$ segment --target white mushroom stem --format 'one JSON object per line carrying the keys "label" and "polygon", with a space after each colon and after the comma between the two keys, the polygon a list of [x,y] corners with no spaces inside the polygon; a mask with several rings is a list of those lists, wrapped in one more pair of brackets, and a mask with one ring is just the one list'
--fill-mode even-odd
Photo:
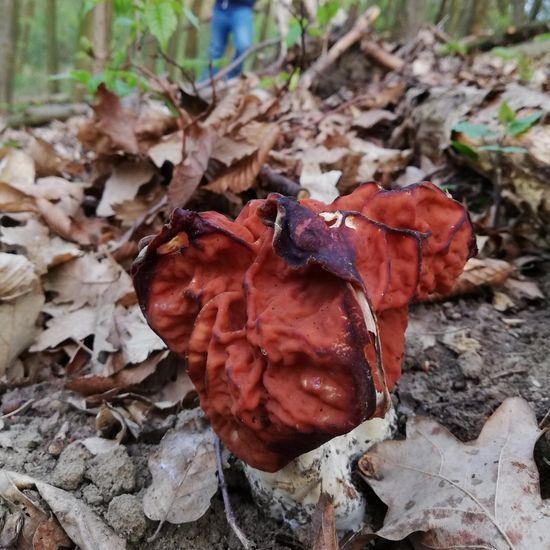
{"label": "white mushroom stem", "polygon": [[336,527],[339,531],[356,531],[361,528],[364,521],[366,506],[365,497],[352,480],[352,469],[357,458],[367,451],[374,443],[390,438],[395,429],[396,423],[396,412],[391,408],[383,418],[376,418],[366,421],[347,434],[335,438],[316,449],[300,456],[276,473],[267,473],[245,465],[245,473],[250,483],[254,498],[265,509],[269,509],[272,517],[284,521],[295,529],[308,523],[314,510],[322,490],[330,494],[334,500]]}

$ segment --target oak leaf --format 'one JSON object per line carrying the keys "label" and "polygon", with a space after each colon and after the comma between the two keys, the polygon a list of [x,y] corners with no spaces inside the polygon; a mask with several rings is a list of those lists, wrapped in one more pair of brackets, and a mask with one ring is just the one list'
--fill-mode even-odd
{"label": "oak leaf", "polygon": [[484,548],[498,550],[530,550],[550,547],[550,501],[541,499],[538,471],[533,458],[533,447],[543,431],[538,428],[535,416],[526,401],[520,398],[508,398],[487,421],[477,439],[466,443],[460,442],[440,424],[428,418],[412,418],[407,425],[407,440],[382,442],[376,445],[360,459],[359,466],[361,473],[377,494],[389,507],[383,526],[376,534],[385,539],[397,541],[417,532],[415,539],[418,548]]}

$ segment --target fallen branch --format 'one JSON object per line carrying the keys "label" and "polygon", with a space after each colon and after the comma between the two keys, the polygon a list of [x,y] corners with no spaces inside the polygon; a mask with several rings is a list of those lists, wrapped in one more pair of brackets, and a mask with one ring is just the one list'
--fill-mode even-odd
{"label": "fallen branch", "polygon": [[273,170],[265,164],[261,169],[259,174],[260,186],[266,190],[276,192],[288,196],[297,196],[302,189],[302,188],[298,183],[283,175]]}
{"label": "fallen branch", "polygon": [[65,103],[63,104],[56,104],[38,105],[30,106],[21,112],[10,115],[5,118],[6,125],[14,128],[22,126],[40,126],[48,123],[54,120],[66,120],[73,116],[89,114],[90,110],[89,106],[84,103]]}
{"label": "fallen branch", "polygon": [[404,65],[403,59],[387,51],[375,42],[370,40],[366,40],[362,42],[361,47],[363,53],[373,61],[379,65],[391,71],[398,71],[402,69]]}
{"label": "fallen branch", "polygon": [[336,42],[325,55],[321,56],[308,70],[303,73],[299,83],[302,88],[309,89],[317,77],[321,75],[346,51],[366,34],[371,30],[372,24],[380,14],[380,8],[373,6],[366,10],[364,14],[358,19],[352,29]]}
{"label": "fallen branch", "polygon": [[518,27],[510,27],[504,31],[489,36],[477,38],[464,43],[467,52],[470,53],[474,51],[488,51],[499,46],[508,46],[529,40],[538,35],[550,32],[550,21],[529,23]]}

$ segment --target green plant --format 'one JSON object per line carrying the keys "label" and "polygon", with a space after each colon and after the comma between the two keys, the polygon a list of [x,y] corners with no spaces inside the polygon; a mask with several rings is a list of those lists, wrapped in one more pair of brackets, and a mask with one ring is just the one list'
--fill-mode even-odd
{"label": "green plant", "polygon": [[[180,0],[113,0],[113,18],[111,54],[107,60],[105,69],[96,73],[83,69],[73,70],[61,75],[57,75],[53,78],[68,79],[83,84],[88,93],[93,94],[101,82],[118,95],[126,95],[136,88],[146,89],[149,85],[131,62],[134,56],[136,45],[142,44],[147,35],[151,36],[157,41],[160,51],[164,53],[168,47],[168,42],[176,30],[179,17],[183,14],[193,26],[198,27],[199,21],[189,8],[183,7]],[[93,57],[93,44],[85,37],[81,37],[77,57],[84,59]],[[83,16],[97,5],[106,0],[86,0],[83,9]],[[189,60],[188,66],[193,70],[198,65],[198,60]]]}
{"label": "green plant", "polygon": [[499,221],[501,194],[501,164],[498,157],[502,155],[525,153],[526,149],[522,147],[505,145],[504,142],[507,137],[515,137],[525,132],[541,119],[543,111],[536,111],[520,118],[507,102],[503,101],[500,105],[497,117],[499,125],[497,131],[486,125],[472,123],[468,121],[460,121],[452,127],[453,132],[461,133],[475,140],[482,140],[482,145],[474,148],[460,141],[453,139],[451,144],[454,151],[475,161],[479,159],[479,152],[487,151],[492,165],[493,177],[493,205],[491,217],[491,223],[493,227],[497,226]]}
{"label": "green plant", "polygon": [[457,140],[452,140],[451,144],[454,150],[458,153],[469,157],[475,160],[479,157],[479,151],[486,151],[503,154],[523,153],[527,150],[523,147],[513,146],[506,146],[502,144],[506,137],[515,137],[523,133],[533,126],[543,115],[543,111],[536,111],[528,115],[522,117],[518,117],[517,113],[511,108],[507,102],[503,101],[499,108],[498,114],[499,130],[493,130],[489,126],[482,124],[477,124],[466,121],[461,121],[455,124],[452,128],[453,132],[462,133],[472,139],[482,139],[486,140],[491,139],[493,143],[485,143],[475,149]]}

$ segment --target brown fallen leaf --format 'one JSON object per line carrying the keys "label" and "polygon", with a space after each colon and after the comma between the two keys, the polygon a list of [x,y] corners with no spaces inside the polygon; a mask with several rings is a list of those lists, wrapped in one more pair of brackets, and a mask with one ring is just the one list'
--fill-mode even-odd
{"label": "brown fallen leaf", "polygon": [[139,154],[139,148],[136,135],[137,117],[134,113],[123,110],[117,95],[109,91],[104,84],[100,84],[96,93],[96,102],[93,107],[98,119],[96,126],[99,131],[110,139],[115,147],[129,154]]}
{"label": "brown fallen leaf", "polygon": [[105,187],[100,202],[97,207],[96,212],[98,216],[106,217],[114,214],[113,206],[129,200],[133,200],[138,192],[140,186],[150,181],[155,173],[154,167],[147,161],[139,161],[135,162],[127,161],[115,167],[112,173],[105,183]]}
{"label": "brown fallen leaf", "polygon": [[168,196],[170,204],[174,207],[183,207],[189,200],[200,183],[207,168],[210,159],[215,138],[215,134],[213,130],[209,128],[200,128],[198,137],[189,144],[192,148],[181,163],[176,166],[168,190]]}
{"label": "brown fallen leaf", "polygon": [[312,517],[311,534],[311,550],[338,550],[339,546],[336,531],[333,499],[327,492],[321,492],[319,499]]}
{"label": "brown fallen leaf", "polygon": [[50,268],[68,261],[81,255],[81,250],[75,244],[67,242],[56,236],[51,236],[47,227],[34,219],[30,219],[25,225],[14,227],[1,227],[0,241],[6,244],[24,247],[26,253],[26,257],[34,264],[37,274],[44,274]]}
{"label": "brown fallen leaf", "polygon": [[0,497],[6,502],[10,503],[12,508],[17,510],[6,523],[1,535],[0,542],[3,548],[17,548],[21,550],[55,550],[72,547],[71,541],[67,536],[56,519],[49,514],[37,503],[21,490],[32,487],[27,480],[23,481],[19,474],[5,470],[0,470]]}
{"label": "brown fallen leaf", "polygon": [[227,191],[238,193],[245,191],[253,186],[257,175],[267,159],[271,150],[279,138],[280,132],[280,127],[276,124],[267,124],[264,128],[262,133],[258,137],[259,147],[256,152],[238,161],[227,171],[223,172],[221,176],[217,177],[208,184],[204,188],[217,193],[223,193]]}
{"label": "brown fallen leaf", "polygon": [[39,315],[45,300],[42,290],[38,284],[34,283],[27,292],[13,299],[5,300],[0,299],[0,354],[0,379],[15,360],[34,340],[38,330],[36,324]]}
{"label": "brown fallen leaf", "polygon": [[37,176],[54,176],[60,174],[63,170],[68,161],[60,156],[51,143],[49,143],[41,138],[33,135],[30,144],[29,152],[35,163]]}
{"label": "brown fallen leaf", "polygon": [[429,298],[435,300],[455,296],[459,296],[479,292],[483,286],[498,287],[503,285],[509,276],[514,271],[514,267],[508,261],[491,258],[470,258],[467,262],[462,273],[456,281],[452,289],[445,295],[434,294]]}
{"label": "brown fallen leaf", "polygon": [[149,466],[152,476],[152,483],[147,489],[143,498],[143,506],[146,516],[161,523],[158,528],[166,521],[177,524],[195,521],[204,515],[209,508],[211,498],[218,490],[218,481],[216,475],[216,464],[213,433],[206,427],[200,409],[180,412],[180,417],[183,421],[174,429],[169,431],[162,439],[158,449],[149,458]]}
{"label": "brown fallen leaf", "polygon": [[538,428],[535,416],[527,402],[520,398],[508,398],[487,421],[477,440],[465,443],[459,441],[441,425],[428,418],[410,418],[407,424],[407,440],[379,442],[359,460],[359,468],[364,478],[388,507],[383,527],[375,534],[387,540],[401,540],[415,532],[415,548],[483,548],[499,550],[532,550],[550,547],[550,502],[541,500],[539,474],[533,458],[533,447],[543,431]]}
{"label": "brown fallen leaf", "polygon": [[22,212],[32,212],[36,211],[36,205],[34,199],[27,194],[5,182],[0,181],[0,210],[7,213]]}

